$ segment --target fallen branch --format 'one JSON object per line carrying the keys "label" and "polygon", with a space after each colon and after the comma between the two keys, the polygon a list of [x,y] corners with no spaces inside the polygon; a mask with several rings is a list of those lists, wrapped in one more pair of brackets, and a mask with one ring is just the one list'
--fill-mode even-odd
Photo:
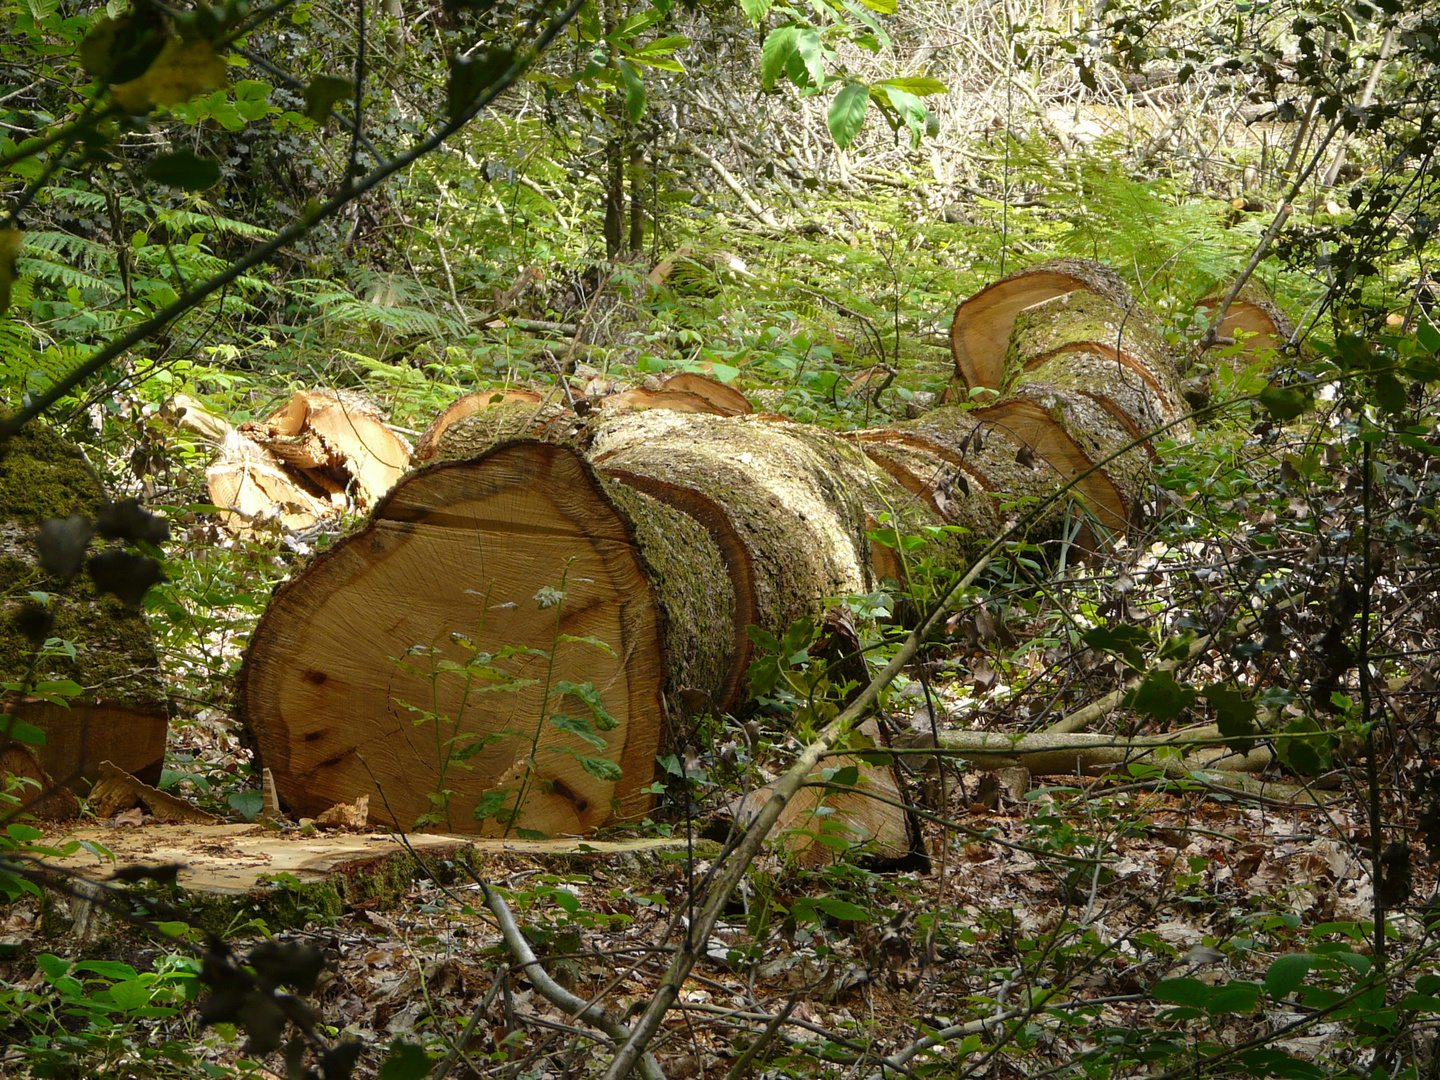
{"label": "fallen branch", "polygon": [[[573,1017],[596,1027],[617,1043],[626,1043],[633,1038],[632,1032],[624,1025],[612,1018],[598,1003],[588,1002],[560,986],[544,969],[523,935],[507,905],[497,891],[484,881],[477,881],[482,890],[486,905],[497,920],[506,945],[536,989],[551,1003]],[[643,1080],[665,1080],[665,1075],[653,1055],[644,1052],[635,1063]]]}

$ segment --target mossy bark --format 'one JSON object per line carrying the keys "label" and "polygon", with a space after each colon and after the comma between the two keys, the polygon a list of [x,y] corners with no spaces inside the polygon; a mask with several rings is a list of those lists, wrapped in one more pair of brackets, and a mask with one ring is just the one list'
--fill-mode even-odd
{"label": "mossy bark", "polygon": [[[6,710],[45,733],[45,745],[33,748],[38,761],[53,780],[83,794],[97,777],[100,761],[107,760],[151,783],[159,779],[166,741],[168,710],[153,640],[143,613],[129,609],[112,596],[99,593],[83,570],[67,584],[51,579],[39,568],[35,537],[44,520],[80,513],[93,517],[108,500],[104,488],[79,449],[43,425],[31,424],[0,447],[0,680],[21,685],[70,679],[82,688],[66,707],[23,693],[6,699]],[[47,635],[67,645],[43,650],[40,658],[15,618],[31,601],[31,592],[49,593],[54,620]]]}

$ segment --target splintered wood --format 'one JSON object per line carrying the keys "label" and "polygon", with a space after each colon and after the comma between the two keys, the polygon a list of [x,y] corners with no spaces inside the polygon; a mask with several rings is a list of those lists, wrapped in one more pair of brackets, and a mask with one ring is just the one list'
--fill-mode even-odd
{"label": "splintered wood", "polygon": [[410,445],[384,423],[376,405],[346,390],[300,391],[265,421],[243,423],[236,432],[224,434],[219,458],[206,472],[212,502],[221,509],[220,520],[231,532],[246,533],[273,521],[290,532],[307,529],[328,516],[369,510],[410,467]]}

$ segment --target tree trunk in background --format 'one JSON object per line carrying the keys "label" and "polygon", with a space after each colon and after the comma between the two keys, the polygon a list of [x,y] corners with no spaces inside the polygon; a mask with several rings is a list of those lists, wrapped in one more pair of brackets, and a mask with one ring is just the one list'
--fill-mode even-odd
{"label": "tree trunk in background", "polygon": [[[411,474],[385,499],[364,529],[327,550],[278,592],[255,632],[241,675],[240,706],[259,764],[273,769],[283,801],[304,816],[369,793],[377,818],[407,829],[428,810],[429,794],[449,789],[447,828],[499,832],[472,812],[527,792],[516,825],[553,835],[587,829],[645,810],[656,749],[686,738],[684,700],[700,695],[727,711],[745,699],[753,625],[778,636],[799,616],[819,614],[833,598],[868,593],[905,577],[908,561],[927,556],[955,570],[1006,525],[1078,476],[1073,499],[1057,499],[1034,518],[1026,535],[1034,542],[1123,532],[1140,496],[1152,447],[1123,447],[1177,407],[1162,390],[1173,377],[1163,354],[1139,360],[1109,342],[1109,323],[1072,319],[1067,341],[1046,337],[1042,356],[1000,340],[995,382],[1013,386],[1010,397],[984,409],[943,408],[917,420],[846,434],[763,416],[598,409],[581,419],[553,405],[499,401],[457,420],[431,440],[442,462]],[[870,538],[883,517],[903,537],[950,524],[918,552],[900,554]],[[565,718],[594,716],[572,688],[591,683],[615,725],[602,732]],[[619,779],[598,777],[590,756],[619,764]],[[466,666],[477,650],[504,676]],[[564,585],[559,610],[535,599]],[[452,746],[478,751],[461,761]]]}

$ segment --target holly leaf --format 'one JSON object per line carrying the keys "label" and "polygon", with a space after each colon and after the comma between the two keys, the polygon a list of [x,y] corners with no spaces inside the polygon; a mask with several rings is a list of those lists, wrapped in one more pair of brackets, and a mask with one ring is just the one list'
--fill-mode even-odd
{"label": "holly leaf", "polygon": [[1308,390],[1301,387],[1280,387],[1270,384],[1258,394],[1258,400],[1270,415],[1281,422],[1287,422],[1300,416],[1311,407],[1312,401]]}
{"label": "holly leaf", "polygon": [[447,87],[447,116],[453,121],[463,115],[483,93],[491,88],[511,66],[514,54],[510,49],[491,49],[476,58],[455,57],[451,62],[449,79]]}
{"label": "holly leaf", "polygon": [[1096,627],[1086,631],[1081,639],[1092,648],[1120,656],[1129,666],[1138,671],[1145,668],[1144,649],[1153,644],[1149,634],[1138,626],[1121,625],[1113,627]]}

